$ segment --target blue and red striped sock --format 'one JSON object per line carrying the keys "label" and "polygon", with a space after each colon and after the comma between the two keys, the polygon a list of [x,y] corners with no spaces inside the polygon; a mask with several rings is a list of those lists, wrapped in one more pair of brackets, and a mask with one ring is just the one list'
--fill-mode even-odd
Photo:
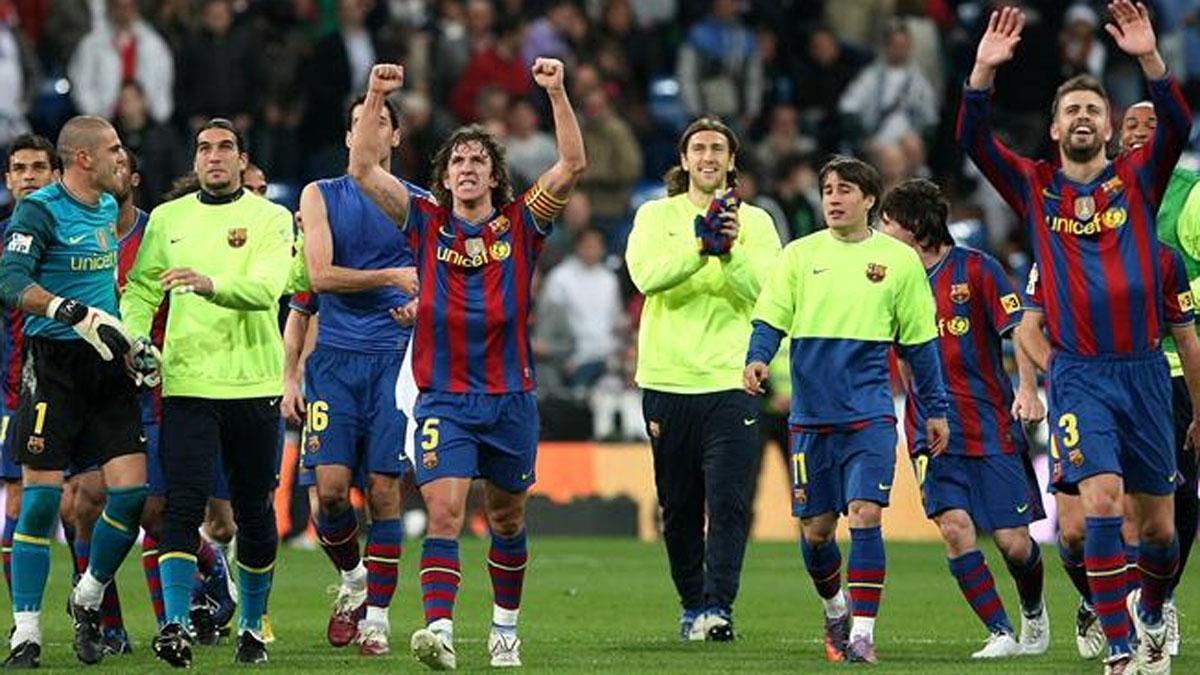
{"label": "blue and red striped sock", "polygon": [[1001,600],[996,590],[993,576],[981,551],[974,550],[957,557],[948,559],[950,572],[956,580],[966,600],[991,634],[1001,632],[1011,634],[1015,632]]}
{"label": "blue and red striped sock", "polygon": [[1125,607],[1126,587],[1126,558],[1121,533],[1122,517],[1086,517],[1085,561],[1093,603],[1108,641],[1110,656],[1131,653],[1129,637],[1130,631],[1130,620]]}
{"label": "blue and red striped sock", "polygon": [[77,536],[67,540],[73,555],[74,573],[81,576],[88,568],[90,557],[90,541],[82,541]]}
{"label": "blue and red striped sock", "polygon": [[102,621],[102,627],[107,630],[124,629],[122,611],[116,579],[114,577],[107,585],[104,592],[101,603]]}
{"label": "blue and red striped sock", "polygon": [[6,516],[4,520],[4,525],[2,537],[0,540],[0,556],[2,556],[3,570],[5,580],[10,600],[12,599],[12,581],[11,564],[13,540],[13,535],[16,529],[17,519]]}
{"label": "blue and red striped sock", "polygon": [[143,537],[142,565],[153,610],[159,627],[163,626],[166,621],[163,597],[163,591],[160,574],[158,558],[159,553],[156,539],[148,534]]}
{"label": "blue and red striped sock", "polygon": [[851,528],[851,546],[847,576],[847,583],[851,600],[852,613],[856,624],[858,619],[869,619],[873,621],[878,612],[885,581],[886,569],[886,560],[883,540],[880,526],[866,528]]}
{"label": "blue and red striped sock", "polygon": [[1137,609],[1140,619],[1146,624],[1157,626],[1162,620],[1162,606],[1171,588],[1178,564],[1180,551],[1178,538],[1176,535],[1167,546],[1159,546],[1145,541],[1141,543],[1137,564],[1140,571],[1141,594]]}
{"label": "blue and red striped sock", "polygon": [[819,546],[813,546],[801,535],[800,547],[806,568],[820,597],[827,600],[837,595],[841,589],[841,566],[842,560],[840,550],[836,542],[832,539]]}
{"label": "blue and red striped sock", "polygon": [[1139,559],[1140,545],[1137,543],[1125,543],[1126,567],[1126,595],[1142,587],[1142,580],[1141,573],[1139,569]]}
{"label": "blue and red striped sock", "polygon": [[375,520],[369,528],[365,560],[368,593],[367,600],[368,610],[372,607],[381,608],[386,612],[394,595],[397,584],[399,562],[402,550],[403,531],[400,519]]}
{"label": "blue and red striped sock", "polygon": [[503,537],[493,532],[487,562],[494,595],[493,625],[499,628],[515,628],[520,607],[524,577],[528,559],[527,532],[523,530],[511,537]]}
{"label": "blue and red striped sock", "polygon": [[338,570],[343,572],[355,569],[361,561],[358,540],[358,526],[356,514],[353,509],[347,509],[338,515],[330,516],[323,512],[319,512],[316,521],[318,537],[322,548]]}
{"label": "blue and red striped sock", "polygon": [[1067,546],[1060,537],[1057,543],[1058,551],[1063,568],[1072,584],[1085,602],[1091,606],[1091,591],[1088,581],[1087,571],[1084,562],[1084,549],[1073,549]]}
{"label": "blue and red striped sock", "polygon": [[425,619],[427,624],[443,619],[452,621],[455,602],[461,578],[458,540],[428,537],[423,542],[420,566],[420,581],[422,590]]}
{"label": "blue and red striped sock", "polygon": [[1023,561],[1006,560],[1006,565],[1014,580],[1018,592],[1023,613],[1027,616],[1035,615],[1042,610],[1044,583],[1044,572],[1040,547],[1036,541],[1030,540],[1031,549],[1028,558]]}

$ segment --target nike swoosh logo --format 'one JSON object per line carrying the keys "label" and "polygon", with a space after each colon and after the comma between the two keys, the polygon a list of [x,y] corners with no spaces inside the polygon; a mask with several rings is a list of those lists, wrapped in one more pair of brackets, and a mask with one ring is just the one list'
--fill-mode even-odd
{"label": "nike swoosh logo", "polygon": [[527,473],[522,473],[520,477],[522,481],[528,480],[530,478],[531,474]]}
{"label": "nike swoosh logo", "polygon": [[76,245],[80,243],[85,239],[86,239],[87,235],[77,235],[79,236],[69,237],[67,240],[68,244],[72,245]]}
{"label": "nike swoosh logo", "polygon": [[1044,188],[1042,192],[1043,197],[1050,199],[1057,200],[1061,200],[1061,196],[1053,193],[1048,190],[1049,189]]}
{"label": "nike swoosh logo", "polygon": [[742,423],[746,426],[751,426],[757,422],[756,418],[745,418]]}
{"label": "nike swoosh logo", "polygon": [[184,238],[185,237],[181,237],[177,238],[173,238],[169,240],[169,243],[172,244],[178,243],[178,242],[183,240]]}
{"label": "nike swoosh logo", "polygon": [[887,491],[891,489],[892,485],[889,484],[879,483],[877,487],[881,491]]}
{"label": "nike swoosh logo", "polygon": [[1026,512],[1030,507],[1031,506],[1027,503],[1026,503],[1016,509],[1016,510],[1018,514],[1022,514]]}
{"label": "nike swoosh logo", "polygon": [[449,238],[455,238],[455,234],[446,230],[444,225],[438,228],[439,235]]}
{"label": "nike swoosh logo", "polygon": [[280,399],[278,398],[274,398],[269,401],[270,406],[274,407],[278,404]]}
{"label": "nike swoosh logo", "polygon": [[830,268],[814,268],[811,272],[815,275],[821,274],[825,272],[829,271]]}

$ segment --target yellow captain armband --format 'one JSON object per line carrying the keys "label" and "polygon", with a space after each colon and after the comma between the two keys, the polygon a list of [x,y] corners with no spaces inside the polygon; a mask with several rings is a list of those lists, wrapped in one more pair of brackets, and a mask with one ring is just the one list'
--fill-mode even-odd
{"label": "yellow captain armband", "polygon": [[540,223],[549,223],[560,214],[567,203],[567,199],[555,196],[543,187],[539,180],[533,187],[526,192],[525,203]]}

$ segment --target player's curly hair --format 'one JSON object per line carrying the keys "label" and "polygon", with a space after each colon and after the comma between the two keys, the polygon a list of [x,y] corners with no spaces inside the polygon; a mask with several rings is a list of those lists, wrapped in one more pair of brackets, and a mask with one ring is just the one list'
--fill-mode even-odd
{"label": "player's curly hair", "polygon": [[911,234],[923,249],[936,249],[943,245],[954,245],[948,226],[949,205],[938,186],[929,180],[918,178],[903,181],[889,192],[883,199],[881,212]]}
{"label": "player's curly hair", "polygon": [[450,159],[454,149],[461,145],[478,141],[492,159],[492,177],[497,182],[491,193],[493,206],[498,207],[513,201],[514,197],[512,185],[508,170],[505,149],[494,136],[481,126],[474,124],[461,127],[452,133],[439,149],[432,161],[433,174],[430,189],[439,204],[452,208],[453,202],[451,191],[444,186],[444,179],[447,173]]}
{"label": "player's curly hair", "polygon": [[[731,155],[736,155],[739,147],[739,141],[734,131],[718,118],[713,116],[704,116],[693,121],[684,131],[678,143],[678,155],[685,155],[691,137],[697,133],[704,131],[715,131],[725,136],[729,145]],[[690,178],[687,171],[679,165],[675,165],[668,170],[664,177],[668,195],[673,196],[687,192]],[[732,187],[736,186],[737,173],[736,168],[726,173],[726,187]]]}

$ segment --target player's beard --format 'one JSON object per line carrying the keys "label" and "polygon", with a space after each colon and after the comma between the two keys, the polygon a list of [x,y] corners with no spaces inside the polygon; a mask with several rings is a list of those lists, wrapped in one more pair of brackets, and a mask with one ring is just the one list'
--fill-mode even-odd
{"label": "player's beard", "polygon": [[1070,133],[1060,142],[1060,148],[1064,156],[1073,162],[1080,163],[1086,163],[1096,158],[1097,155],[1103,152],[1104,148],[1104,140],[1097,134],[1093,132],[1093,141],[1085,145],[1073,145],[1071,141],[1072,134]]}

